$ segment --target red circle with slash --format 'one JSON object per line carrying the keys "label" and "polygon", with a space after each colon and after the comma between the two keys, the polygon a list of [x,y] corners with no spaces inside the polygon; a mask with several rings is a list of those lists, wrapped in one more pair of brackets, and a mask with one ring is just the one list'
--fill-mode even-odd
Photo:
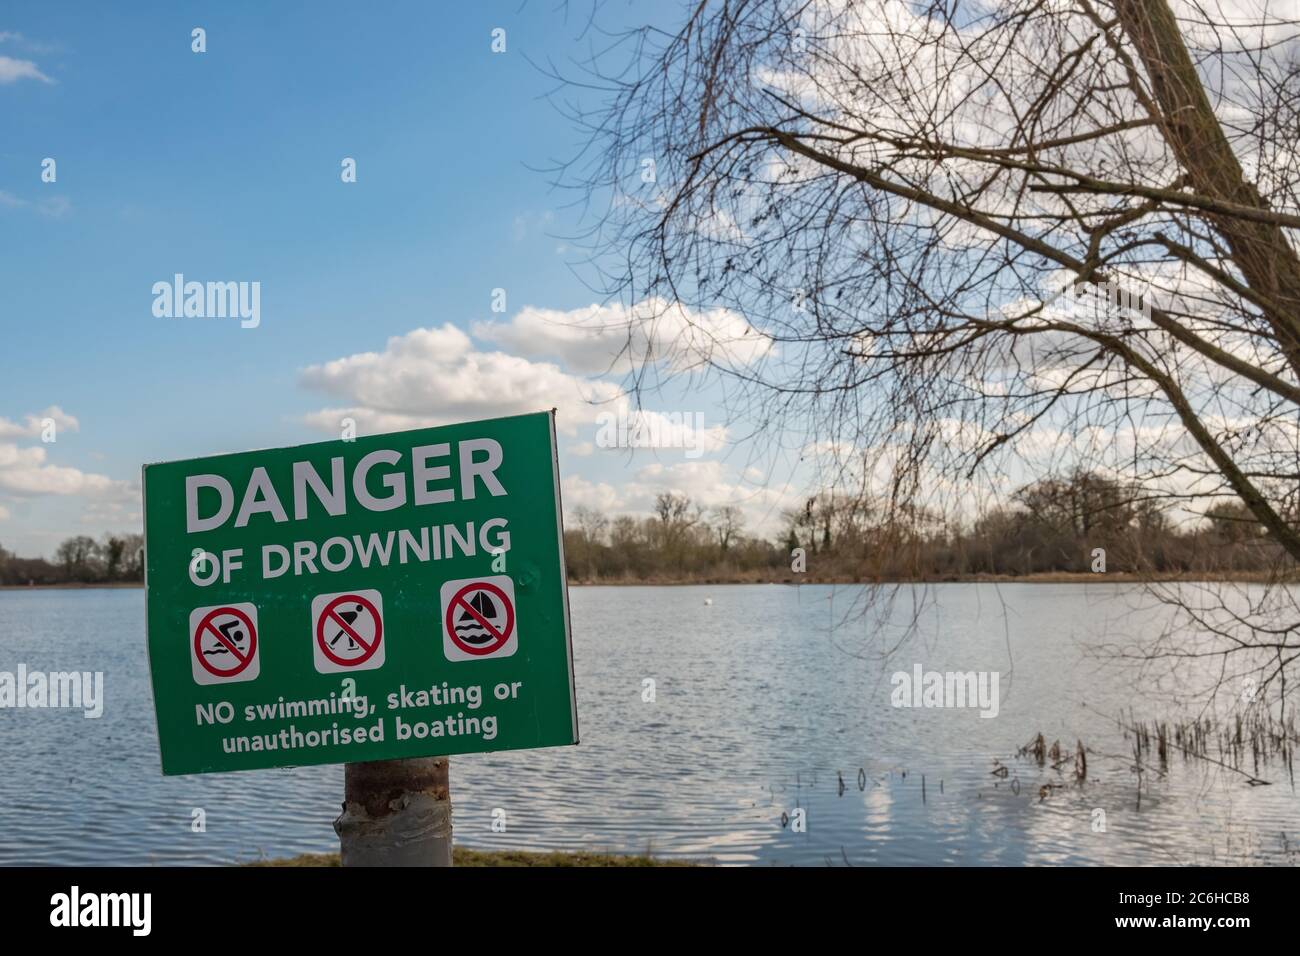
{"label": "red circle with slash", "polygon": [[[194,640],[195,656],[202,667],[214,676],[225,678],[236,676],[244,671],[254,658],[257,646],[257,631],[248,615],[236,608],[230,607],[221,607],[209,612],[200,622],[195,631]],[[234,644],[211,623],[220,615],[231,615],[239,619],[247,629],[249,634],[249,648],[246,654],[241,656]],[[205,630],[210,630],[220,643],[232,654],[238,662],[233,668],[225,669],[215,667],[207,659],[202,649],[202,637]]]}
{"label": "red circle with slash", "polygon": [[[461,588],[452,598],[448,605],[445,621],[446,632],[454,644],[466,653],[478,656],[485,656],[498,650],[506,644],[513,630],[514,622],[514,610],[511,602],[503,590],[495,585],[485,582],[476,582]],[[506,620],[504,628],[499,631],[466,601],[466,595],[479,590],[489,592],[497,597],[505,608]],[[458,607],[467,611],[476,622],[493,636],[493,643],[481,646],[475,646],[464,641],[457,635],[453,617]]]}
{"label": "red circle with slash", "polygon": [[[341,666],[357,666],[369,660],[380,647],[383,632],[382,621],[378,610],[372,602],[357,595],[344,594],[330,601],[323,610],[318,620],[316,630],[318,644],[323,654],[331,661]],[[374,620],[375,627],[373,640],[369,644],[345,621],[334,612],[334,608],[344,603],[354,603],[366,609]],[[363,648],[363,654],[353,658],[343,658],[332,652],[325,639],[325,624],[328,619],[332,619],[336,625],[346,632],[351,639]]]}

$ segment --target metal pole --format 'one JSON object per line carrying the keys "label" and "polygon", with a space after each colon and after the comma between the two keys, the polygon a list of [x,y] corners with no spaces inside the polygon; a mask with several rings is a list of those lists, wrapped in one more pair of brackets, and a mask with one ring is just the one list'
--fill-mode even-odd
{"label": "metal pole", "polygon": [[452,822],[448,780],[448,757],[433,757],[345,764],[345,800],[342,813],[333,825],[340,840],[342,866],[452,866]]}

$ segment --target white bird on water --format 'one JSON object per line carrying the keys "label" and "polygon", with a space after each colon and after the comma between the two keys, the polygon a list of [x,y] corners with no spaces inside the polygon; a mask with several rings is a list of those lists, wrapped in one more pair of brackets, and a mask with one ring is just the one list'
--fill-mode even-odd
{"label": "white bird on water", "polygon": [[713,604],[713,600],[711,598],[707,598],[703,601],[705,606],[710,606]]}

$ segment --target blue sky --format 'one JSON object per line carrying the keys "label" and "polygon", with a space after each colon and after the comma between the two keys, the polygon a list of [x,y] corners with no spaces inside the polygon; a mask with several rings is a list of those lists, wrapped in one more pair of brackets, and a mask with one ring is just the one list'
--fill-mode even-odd
{"label": "blue sky", "polygon": [[[553,86],[537,65],[581,59],[593,37],[581,38],[584,11],[545,3],[57,4],[10,1],[0,15],[0,196],[3,370],[0,376],[0,545],[25,555],[48,554],[69,534],[138,529],[140,463],[336,437],[341,414],[354,413],[362,432],[557,405],[562,417],[561,460],[568,506],[584,503],[614,512],[645,512],[656,490],[680,489],[707,505],[740,500],[756,528],[773,520],[786,498],[731,445],[710,390],[664,394],[664,409],[700,413],[712,436],[706,454],[602,452],[584,396],[616,397],[619,374],[601,374],[601,336],[571,330],[597,298],[573,270],[584,256],[563,239],[575,226],[570,200],[533,169],[572,152],[580,135],[543,94]],[[151,287],[177,273],[190,280],[260,282],[260,325],[245,330],[233,319],[156,318]],[[607,5],[601,21],[612,29],[635,22],[647,6]],[[52,415],[63,424],[54,443],[39,440],[39,420]],[[356,160],[357,183],[340,181],[343,158]],[[193,28],[206,30],[206,53],[191,51]],[[494,28],[506,30],[506,53],[491,52]],[[506,289],[506,312],[491,311],[493,289]],[[57,181],[40,179],[45,157],[56,160]],[[649,8],[672,19],[674,6]]]}

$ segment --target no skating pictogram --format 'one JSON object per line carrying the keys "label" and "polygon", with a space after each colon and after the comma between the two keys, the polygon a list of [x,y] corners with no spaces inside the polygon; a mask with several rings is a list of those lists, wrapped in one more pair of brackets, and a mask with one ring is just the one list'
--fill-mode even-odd
{"label": "no skating pictogram", "polygon": [[377,590],[358,590],[347,592],[319,595],[313,599],[311,608],[313,627],[313,651],[316,670],[321,673],[341,673],[380,668],[384,664],[385,656],[382,598]]}

